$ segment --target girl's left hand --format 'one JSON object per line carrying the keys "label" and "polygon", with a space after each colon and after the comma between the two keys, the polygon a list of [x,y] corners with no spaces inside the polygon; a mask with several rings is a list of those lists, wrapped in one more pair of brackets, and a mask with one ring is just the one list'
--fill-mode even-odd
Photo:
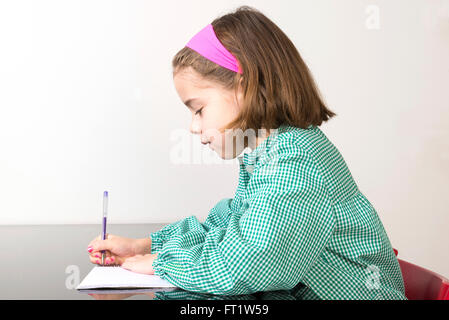
{"label": "girl's left hand", "polygon": [[154,271],[152,266],[153,262],[157,259],[158,252],[154,254],[136,255],[125,259],[125,260],[121,265],[122,268],[138,273],[153,275]]}

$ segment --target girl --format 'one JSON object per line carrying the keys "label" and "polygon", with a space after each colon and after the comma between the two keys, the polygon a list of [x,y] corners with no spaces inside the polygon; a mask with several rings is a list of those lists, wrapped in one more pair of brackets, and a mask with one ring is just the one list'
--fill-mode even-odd
{"label": "girl", "polygon": [[221,295],[239,295],[286,289],[298,299],[405,299],[401,271],[389,240],[374,208],[358,188],[341,154],[318,127],[335,115],[324,104],[307,67],[292,42],[273,22],[257,10],[244,6],[215,20],[199,32],[173,59],[173,78],[177,93],[192,113],[191,132],[201,135],[201,142],[210,146],[222,159],[232,159],[238,156],[240,167],[239,182],[234,198],[220,200],[211,210],[204,224],[191,216],[165,227],[148,238],[135,240],[112,236],[103,241],[98,239],[92,241],[88,249],[92,263],[99,263],[99,250],[108,250],[106,264],[113,263],[136,272],[155,274],[188,291]]}

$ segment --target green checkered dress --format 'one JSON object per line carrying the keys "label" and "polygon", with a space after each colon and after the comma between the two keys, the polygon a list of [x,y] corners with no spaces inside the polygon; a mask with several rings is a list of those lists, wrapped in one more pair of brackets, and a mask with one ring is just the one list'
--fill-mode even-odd
{"label": "green checkered dress", "polygon": [[151,253],[159,253],[153,265],[156,274],[184,290],[219,295],[241,295],[259,292],[286,290],[298,299],[405,299],[403,281],[399,265],[383,226],[374,208],[358,188],[341,154],[318,127],[313,126],[303,129],[283,124],[255,149],[238,157],[240,164],[239,181],[234,198],[221,199],[210,211],[204,223],[199,222],[194,215],[166,226],[159,231],[151,234]]}

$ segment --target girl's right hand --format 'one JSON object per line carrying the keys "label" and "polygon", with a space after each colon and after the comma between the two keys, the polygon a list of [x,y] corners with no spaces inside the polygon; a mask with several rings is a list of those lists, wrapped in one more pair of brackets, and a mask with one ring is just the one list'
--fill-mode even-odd
{"label": "girl's right hand", "polygon": [[92,263],[101,264],[101,251],[105,249],[105,259],[104,263],[107,265],[121,265],[125,260],[127,258],[137,255],[142,255],[150,253],[151,249],[151,238],[135,239],[128,238],[107,234],[106,240],[102,240],[100,235],[90,242],[87,249],[90,255],[90,260]]}

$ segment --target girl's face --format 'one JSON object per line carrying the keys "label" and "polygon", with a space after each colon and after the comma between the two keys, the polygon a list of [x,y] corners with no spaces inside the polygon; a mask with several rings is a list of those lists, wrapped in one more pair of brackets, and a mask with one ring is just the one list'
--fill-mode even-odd
{"label": "girl's face", "polygon": [[215,83],[204,79],[190,67],[180,70],[174,77],[174,82],[177,93],[181,99],[187,106],[191,112],[192,118],[190,129],[191,133],[201,135],[201,142],[206,145],[207,143],[222,159],[233,159],[243,151],[244,147],[238,142],[235,147],[227,141],[233,142],[229,137],[229,132],[220,133],[218,130],[223,127],[236,118],[242,104],[242,95],[239,87],[237,95],[231,90],[226,90]]}

